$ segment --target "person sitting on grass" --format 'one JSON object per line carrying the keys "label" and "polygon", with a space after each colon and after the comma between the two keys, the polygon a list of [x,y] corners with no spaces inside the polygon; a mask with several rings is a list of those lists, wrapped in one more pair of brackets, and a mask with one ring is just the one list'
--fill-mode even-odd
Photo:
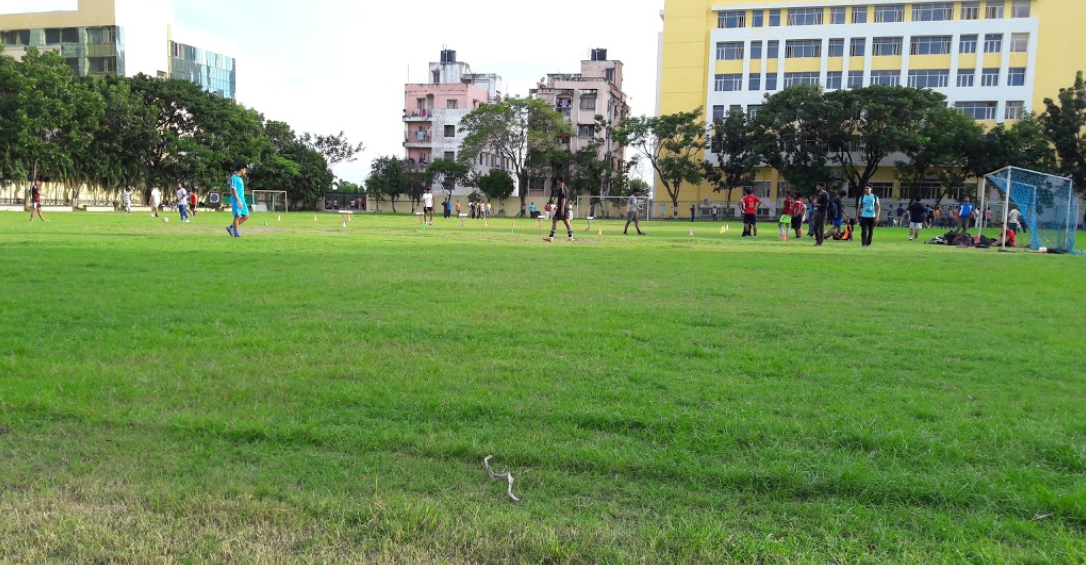
{"label": "person sitting on grass", "polygon": [[849,219],[847,224],[846,224],[839,230],[834,229],[835,233],[832,236],[835,241],[854,241],[854,232],[856,223],[855,219]]}
{"label": "person sitting on grass", "polygon": [[1009,229],[1005,229],[1000,235],[998,239],[992,244],[993,246],[1002,247],[1004,246],[1004,240],[1006,240],[1005,247],[1010,248],[1016,247],[1016,234],[1014,230]]}

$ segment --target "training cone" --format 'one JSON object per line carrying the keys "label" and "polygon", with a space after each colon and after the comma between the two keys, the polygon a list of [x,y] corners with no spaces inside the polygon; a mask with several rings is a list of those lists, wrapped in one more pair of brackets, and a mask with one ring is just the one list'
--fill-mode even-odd
{"label": "training cone", "polygon": [[722,226],[720,230],[720,234],[722,235],[725,234],[726,230],[726,226]]}
{"label": "training cone", "polygon": [[264,223],[264,227],[268,227],[268,223],[265,219]]}
{"label": "training cone", "polygon": [[603,232],[602,229],[599,229],[598,234],[599,236],[603,236]]}
{"label": "training cone", "polygon": [[315,214],[314,218],[314,222],[317,222],[318,220],[317,216]]}
{"label": "training cone", "polygon": [[283,221],[282,220],[281,214],[280,217],[279,215],[277,221],[279,222]]}
{"label": "training cone", "polygon": [[515,233],[515,221],[512,221],[511,224],[511,229],[510,233],[512,234]]}
{"label": "training cone", "polygon": [[692,228],[689,233],[690,238],[691,237],[694,237],[694,231]]}

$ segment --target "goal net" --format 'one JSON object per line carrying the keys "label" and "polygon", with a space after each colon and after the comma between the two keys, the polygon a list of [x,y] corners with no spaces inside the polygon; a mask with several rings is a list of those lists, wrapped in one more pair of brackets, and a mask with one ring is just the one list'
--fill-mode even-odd
{"label": "goal net", "polygon": [[1014,167],[1008,168],[986,175],[985,179],[988,184],[998,189],[1005,203],[1003,220],[1005,225],[1012,209],[1020,211],[1022,228],[1028,232],[1030,248],[1037,250],[1043,247],[1055,252],[1073,253],[1075,248],[1077,223],[1079,216],[1077,199],[1071,179]]}
{"label": "goal net", "polygon": [[252,199],[250,208],[252,212],[288,212],[288,206],[287,193],[284,191],[275,191],[255,190],[250,192]]}

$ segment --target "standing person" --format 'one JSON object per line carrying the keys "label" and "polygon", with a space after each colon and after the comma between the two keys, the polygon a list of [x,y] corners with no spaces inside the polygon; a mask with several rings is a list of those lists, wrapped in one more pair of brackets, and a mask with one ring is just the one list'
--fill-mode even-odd
{"label": "standing person", "polygon": [[34,222],[35,213],[41,221],[44,222],[48,221],[42,216],[41,193],[37,181],[35,180],[30,188],[31,204],[31,212],[29,221]]}
{"label": "standing person", "polygon": [[797,191],[792,193],[793,203],[793,212],[791,222],[791,228],[794,230],[796,239],[802,239],[802,227],[805,216],[807,212],[807,205]]}
{"label": "standing person", "polygon": [[448,219],[451,217],[452,203],[448,197],[443,203],[443,215],[444,219]]}
{"label": "standing person", "polygon": [[239,163],[234,167],[235,171],[230,180],[231,198],[231,206],[233,218],[233,224],[226,228],[227,232],[235,238],[241,238],[240,233],[238,228],[248,220],[249,216],[249,212],[244,192],[244,182],[243,178],[247,173],[247,165],[243,163]]}
{"label": "standing person", "polygon": [[711,212],[712,220],[714,223],[718,221],[718,209],[715,203],[711,209]]}
{"label": "standing person", "polygon": [[904,218],[906,210],[900,201],[896,209],[897,222],[896,225],[898,227],[902,226],[904,222]]}
{"label": "standing person", "polygon": [[907,210],[910,216],[909,237],[909,241],[919,241],[921,232],[924,227],[928,212],[928,208],[921,203],[919,198],[913,198],[911,203]]}
{"label": "standing person", "polygon": [[132,188],[127,186],[124,190],[122,197],[123,205],[126,214],[131,212],[132,193]]}
{"label": "standing person", "polygon": [[861,239],[862,247],[867,247],[871,246],[873,239],[873,234],[878,218],[881,214],[881,204],[878,197],[873,194],[873,188],[868,184],[864,189],[864,194],[858,201],[861,230]]}
{"label": "standing person", "polygon": [[812,221],[812,225],[816,241],[815,246],[822,246],[825,239],[825,226],[831,200],[824,183],[817,184],[817,192],[813,200]]}
{"label": "standing person", "polygon": [[1008,213],[1007,227],[1016,233],[1021,232],[1021,212],[1017,206],[1014,206]]}
{"label": "standing person", "polygon": [[942,220],[942,211],[940,207],[935,207],[932,213],[935,225],[940,228],[943,227]]}
{"label": "standing person", "polygon": [[757,210],[761,202],[759,198],[753,194],[753,189],[748,187],[743,189],[745,195],[741,201],[744,227],[743,236],[747,236],[757,238]]}
{"label": "standing person", "polygon": [[423,224],[429,223],[432,227],[434,217],[433,196],[431,188],[427,188],[423,195]]}
{"label": "standing person", "polygon": [[487,202],[486,205],[486,218],[489,219],[492,217],[493,209],[492,202]]}
{"label": "standing person", "polygon": [[196,216],[197,212],[198,197],[195,191],[189,191],[189,210],[190,218],[194,218]]}
{"label": "standing person", "polygon": [[792,222],[792,216],[795,212],[795,201],[791,195],[792,194],[787,194],[783,204],[783,211],[778,223],[779,234],[782,241],[786,241]]}
{"label": "standing person", "polygon": [[965,196],[963,200],[959,205],[957,210],[958,222],[958,228],[955,233],[967,233],[971,226],[971,222],[976,214],[975,206],[972,204],[969,196]]}
{"label": "standing person", "polygon": [[159,210],[161,206],[162,200],[162,193],[157,187],[153,187],[151,191],[151,195],[152,217],[159,218]]}
{"label": "standing person", "polygon": [[549,236],[544,238],[544,241],[552,242],[557,230],[558,222],[562,221],[567,229],[568,237],[568,241],[574,241],[573,230],[568,217],[568,207],[570,199],[570,190],[565,183],[563,177],[556,177],[556,186],[552,194],[557,200],[554,210],[551,232]]}
{"label": "standing person", "polygon": [[184,187],[182,183],[177,184],[176,199],[177,207],[180,217],[181,222],[188,222],[187,207],[188,199],[188,192]]}
{"label": "standing person", "polygon": [[455,204],[455,211],[458,218],[459,218],[461,211],[461,205],[458,199]]}
{"label": "standing person", "polygon": [[624,230],[624,235],[628,235],[628,229],[631,222],[635,225],[638,235],[647,235],[640,230],[638,215],[639,207],[639,199],[641,192],[639,189],[635,189],[628,200],[627,221]]}
{"label": "standing person", "polygon": [[847,191],[841,188],[831,201],[829,215],[833,223],[833,227],[830,235],[835,239],[840,239],[845,216],[844,211],[843,200],[847,195]]}
{"label": "standing person", "polygon": [[690,213],[691,223],[695,222],[696,214],[696,205],[692,204],[690,208]]}

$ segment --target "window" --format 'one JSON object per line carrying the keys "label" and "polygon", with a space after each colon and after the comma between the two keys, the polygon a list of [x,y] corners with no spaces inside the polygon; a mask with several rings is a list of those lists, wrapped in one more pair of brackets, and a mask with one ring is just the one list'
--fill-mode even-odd
{"label": "window", "polygon": [[444,159],[451,161],[455,161],[455,152],[451,151],[447,151],[445,152],[444,153]]}
{"label": "window", "polygon": [[985,19],[1004,19],[1004,0],[990,0],[986,2]]}
{"label": "window", "polygon": [[89,73],[113,73],[117,72],[117,57],[88,57],[88,69]]}
{"label": "window", "polygon": [[605,70],[605,80],[610,83],[613,83],[615,79],[615,68],[610,68]]}
{"label": "window", "polygon": [[729,114],[734,113],[742,113],[744,108],[740,105],[731,105],[729,108]]}
{"label": "window", "polygon": [[725,106],[721,105],[713,105],[713,111],[712,118],[714,122],[719,121],[723,121],[726,117],[727,111]]}
{"label": "window", "polygon": [[805,85],[819,85],[819,72],[793,72],[791,73],[785,73],[784,80],[784,87],[787,88],[792,86]]}
{"label": "window", "polygon": [[57,45],[63,43],[80,43],[79,28],[53,28],[44,30],[45,36],[45,45]]}
{"label": "window", "polygon": [[742,74],[724,74],[715,76],[715,90],[719,92],[722,91],[737,91],[741,90],[742,84]]}
{"label": "window", "polygon": [[1000,34],[985,34],[984,53],[1000,53],[1002,50],[1002,40],[1003,36]]}
{"label": "window", "polygon": [[716,55],[718,60],[742,60],[744,57],[744,42],[722,42],[717,44]]}
{"label": "window", "polygon": [[958,71],[957,82],[957,87],[964,88],[972,88],[975,84],[975,71],[972,69],[963,69]]}
{"label": "window", "polygon": [[864,71],[850,71],[848,77],[848,88],[863,88],[863,79]]}
{"label": "window", "polygon": [[765,91],[776,91],[778,88],[778,76],[775,72],[770,74],[767,74],[765,84]]}
{"label": "window", "polygon": [[456,137],[456,125],[444,125],[444,137],[448,138],[452,138]]}
{"label": "window", "polygon": [[837,25],[846,24],[846,7],[830,7],[830,24]]}
{"label": "window", "polygon": [[590,138],[595,136],[595,125],[578,125],[578,138]]}
{"label": "window", "polygon": [[862,24],[867,23],[868,17],[868,8],[865,6],[854,6],[852,9],[852,20],[851,20],[853,24]]}
{"label": "window", "polygon": [[749,105],[747,108],[747,114],[749,118],[754,118],[760,110],[761,105]]}
{"label": "window", "polygon": [[1010,120],[1018,120],[1022,118],[1024,114],[1024,102],[1020,101],[1008,101],[1006,104],[1005,115],[1005,119]]}
{"label": "window", "polygon": [[749,78],[748,85],[748,90],[753,91],[761,91],[761,74],[751,74]]}
{"label": "window", "polygon": [[447,109],[451,109],[453,110],[458,109],[458,101],[454,99],[449,99],[451,100],[447,100]]}
{"label": "window", "polygon": [[781,25],[781,10],[777,9],[774,9],[769,11],[769,27],[777,27]]}
{"label": "window", "polygon": [[754,10],[752,13],[752,27],[759,28],[764,26],[764,10]]}
{"label": "window", "polygon": [[580,98],[580,110],[596,110],[597,101],[596,97],[592,96],[593,97],[584,97]]}
{"label": "window", "polygon": [[779,58],[779,41],[775,40],[767,42],[767,59],[775,59]]}
{"label": "window", "polygon": [[916,36],[911,39],[911,46],[910,53],[914,55],[950,54],[951,46],[952,36]]}
{"label": "window", "polygon": [[1011,35],[1010,48],[1011,53],[1021,53],[1028,52],[1029,38],[1029,33],[1016,33]]}
{"label": "window", "polygon": [[908,86],[914,88],[927,88],[931,89],[938,88],[946,88],[949,84],[949,70],[914,70],[909,72]]}
{"label": "window", "polygon": [[718,28],[744,28],[746,21],[746,11],[725,11],[718,13]]}
{"label": "window", "polygon": [[1031,7],[1030,0],[1015,0],[1012,4],[1012,18],[1030,18]]}
{"label": "window", "polygon": [[757,181],[752,184],[751,188],[754,195],[760,198],[769,198],[771,193],[772,183],[765,181]]}
{"label": "window", "polygon": [[89,27],[85,29],[87,37],[87,43],[115,43],[117,40],[117,27]]}
{"label": "window", "polygon": [[844,39],[829,39],[829,50],[828,57],[844,57]]}
{"label": "window", "polygon": [[980,9],[980,2],[963,2],[961,6],[960,19],[963,20],[975,20],[979,19]]}
{"label": "window", "polygon": [[838,71],[839,72],[828,72],[827,75],[826,85],[826,89],[831,90],[838,90],[842,88],[843,80],[843,73]]}
{"label": "window", "polygon": [[881,199],[891,200],[893,197],[893,182],[871,182],[869,183],[872,188],[872,193],[876,196]]}
{"label": "window", "polygon": [[900,71],[872,71],[871,76],[871,85],[892,86],[900,86]]}
{"label": "window", "polygon": [[902,55],[902,49],[903,39],[900,37],[884,37],[882,38],[874,38],[872,52],[873,56],[898,56]]}
{"label": "window", "polygon": [[788,26],[795,26],[818,25],[823,25],[824,8],[793,8],[788,10]]}
{"label": "window", "polygon": [[874,11],[875,9],[874,23],[895,23],[904,21],[904,5],[889,5],[887,6],[875,6]]}
{"label": "window", "polygon": [[982,74],[982,82],[981,86],[986,87],[998,87],[999,83],[1000,69],[995,68],[993,69],[983,69]]}
{"label": "window", "polygon": [[751,51],[750,58],[753,60],[761,60],[763,56],[763,43],[760,41],[755,41],[751,43]]}
{"label": "window", "polygon": [[1026,77],[1026,68],[1010,68],[1008,75],[1008,86],[1024,86]]}
{"label": "window", "polygon": [[978,35],[961,35],[959,51],[962,54],[972,54],[977,52]]}
{"label": "window", "polygon": [[852,38],[850,46],[850,56],[855,57],[861,57],[865,55],[866,47],[866,38]]}
{"label": "window", "polygon": [[14,31],[8,31],[0,32],[0,41],[5,45],[21,45],[25,46],[30,44],[30,30],[16,30]]}
{"label": "window", "polygon": [[785,58],[817,58],[821,57],[821,49],[822,45],[821,40],[787,40],[785,46]]}
{"label": "window", "polygon": [[997,102],[959,102],[954,106],[964,114],[977,120],[994,120],[996,115],[997,107]]}
{"label": "window", "polygon": [[953,4],[945,3],[941,4],[914,4],[912,18],[913,21],[941,21],[952,20],[953,16]]}

